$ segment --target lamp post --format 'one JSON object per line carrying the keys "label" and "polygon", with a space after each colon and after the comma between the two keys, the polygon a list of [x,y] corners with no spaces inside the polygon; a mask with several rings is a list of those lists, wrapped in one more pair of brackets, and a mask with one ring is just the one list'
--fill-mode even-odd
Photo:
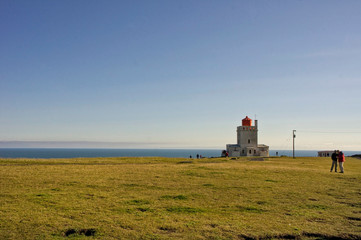
{"label": "lamp post", "polygon": [[296,135],[295,134],[296,130],[293,130],[293,158],[295,158],[295,139]]}

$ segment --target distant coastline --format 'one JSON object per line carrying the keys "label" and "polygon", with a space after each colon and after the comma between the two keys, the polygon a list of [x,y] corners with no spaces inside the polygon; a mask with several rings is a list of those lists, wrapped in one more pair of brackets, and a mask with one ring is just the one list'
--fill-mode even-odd
{"label": "distant coastline", "polygon": [[[0,158],[67,158],[90,157],[153,157],[151,156],[157,157],[196,158],[197,154],[203,157],[220,157],[222,149],[125,149],[93,148],[0,148]],[[295,153],[296,157],[317,157],[317,150],[296,150]],[[292,156],[292,150],[270,150],[270,156],[276,156],[278,152],[278,156]],[[361,156],[361,151],[344,151],[346,156],[351,156],[357,154]]]}

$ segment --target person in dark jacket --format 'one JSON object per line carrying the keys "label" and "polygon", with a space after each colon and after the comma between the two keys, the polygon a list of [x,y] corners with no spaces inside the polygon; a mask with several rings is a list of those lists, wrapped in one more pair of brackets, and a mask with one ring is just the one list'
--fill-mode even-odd
{"label": "person in dark jacket", "polygon": [[333,170],[333,167],[335,167],[335,172],[337,172],[337,165],[338,155],[336,150],[332,153],[331,157],[332,161],[332,164],[330,172],[334,171]]}

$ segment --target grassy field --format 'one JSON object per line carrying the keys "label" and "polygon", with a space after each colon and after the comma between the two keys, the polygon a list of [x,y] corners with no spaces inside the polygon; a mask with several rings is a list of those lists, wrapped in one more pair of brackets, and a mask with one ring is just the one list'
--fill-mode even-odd
{"label": "grassy field", "polygon": [[173,158],[86,158],[78,159],[0,159],[0,239],[361,239],[361,160],[353,158],[346,158],[345,173],[330,173],[331,160],[327,158],[277,158],[255,159],[248,158],[230,159],[206,159],[196,160]]}

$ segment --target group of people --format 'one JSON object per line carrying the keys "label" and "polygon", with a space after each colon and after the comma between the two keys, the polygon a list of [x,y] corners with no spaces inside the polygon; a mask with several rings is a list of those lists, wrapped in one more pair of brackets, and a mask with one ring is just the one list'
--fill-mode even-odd
{"label": "group of people", "polygon": [[337,171],[337,162],[338,164],[340,169],[340,173],[344,173],[344,169],[343,165],[345,161],[345,157],[343,152],[338,150],[336,150],[332,153],[331,158],[332,160],[332,164],[330,172],[332,172],[334,167],[335,171],[336,173]]}

